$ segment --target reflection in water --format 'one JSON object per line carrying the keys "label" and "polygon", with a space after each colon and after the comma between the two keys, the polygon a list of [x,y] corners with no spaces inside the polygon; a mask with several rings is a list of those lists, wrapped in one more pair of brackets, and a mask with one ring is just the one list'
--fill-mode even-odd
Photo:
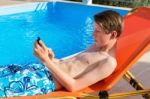
{"label": "reflection in water", "polygon": [[90,44],[93,42],[92,33],[94,29],[93,25],[93,21],[92,18],[88,17],[87,17],[85,21],[85,24],[83,30],[84,28],[83,39],[83,48],[87,48],[89,45]]}
{"label": "reflection in water", "polygon": [[53,1],[52,4],[52,11],[53,13],[57,11],[55,11],[56,0],[51,0]]}

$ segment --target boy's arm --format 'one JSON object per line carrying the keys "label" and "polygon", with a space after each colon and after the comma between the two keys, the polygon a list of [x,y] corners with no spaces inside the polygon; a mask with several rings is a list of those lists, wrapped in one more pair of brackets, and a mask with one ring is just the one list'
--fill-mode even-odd
{"label": "boy's arm", "polygon": [[84,74],[76,79],[73,78],[61,70],[60,69],[57,65],[50,61],[50,60],[45,62],[44,65],[48,67],[53,75],[61,85],[67,89],[67,90],[72,92],[80,90],[94,84],[99,81],[105,78],[111,74],[115,69],[115,65],[112,61],[114,60],[110,59],[106,59],[106,60],[100,63],[88,72]]}

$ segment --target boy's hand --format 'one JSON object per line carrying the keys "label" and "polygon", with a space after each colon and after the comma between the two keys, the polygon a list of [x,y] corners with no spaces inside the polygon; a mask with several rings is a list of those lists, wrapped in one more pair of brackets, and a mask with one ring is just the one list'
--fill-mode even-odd
{"label": "boy's hand", "polygon": [[34,55],[38,58],[44,63],[49,62],[47,61],[51,61],[49,57],[50,56],[50,52],[43,42],[41,40],[39,41],[40,45],[39,45],[37,41],[34,43]]}
{"label": "boy's hand", "polygon": [[53,60],[54,58],[55,57],[53,52],[52,49],[48,48],[47,48],[49,53],[50,54],[48,54],[50,59]]}

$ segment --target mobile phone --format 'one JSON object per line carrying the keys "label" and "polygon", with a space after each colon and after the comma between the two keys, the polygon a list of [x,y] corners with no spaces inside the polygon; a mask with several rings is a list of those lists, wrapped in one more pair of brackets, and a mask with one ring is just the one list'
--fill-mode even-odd
{"label": "mobile phone", "polygon": [[37,37],[37,42],[40,46],[42,45],[38,42],[41,40],[40,37]]}

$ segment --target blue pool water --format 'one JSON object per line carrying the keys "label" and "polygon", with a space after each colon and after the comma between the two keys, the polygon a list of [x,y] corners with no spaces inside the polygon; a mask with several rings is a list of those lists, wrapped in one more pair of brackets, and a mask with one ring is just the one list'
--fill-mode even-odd
{"label": "blue pool water", "polygon": [[[0,18],[0,65],[11,64],[21,64],[33,62],[37,62],[38,60],[34,57],[33,52],[33,46],[34,42],[39,35],[41,38],[45,43],[48,47],[52,48],[55,53],[56,58],[61,58],[75,53],[83,50],[88,47],[91,43],[93,43],[92,33],[93,29],[93,15],[98,12],[110,9],[114,10],[118,12],[123,16],[129,11],[127,10],[123,10],[119,9],[102,7],[94,6],[89,6],[78,4],[71,3],[57,2],[49,2],[51,3],[46,3],[46,6],[44,6],[44,9],[39,9],[39,4],[36,5],[35,10],[31,11],[26,11],[19,13],[15,13],[15,12],[8,15],[1,15]],[[26,9],[25,5],[23,8]],[[16,9],[20,9],[18,8],[16,7]]]}

